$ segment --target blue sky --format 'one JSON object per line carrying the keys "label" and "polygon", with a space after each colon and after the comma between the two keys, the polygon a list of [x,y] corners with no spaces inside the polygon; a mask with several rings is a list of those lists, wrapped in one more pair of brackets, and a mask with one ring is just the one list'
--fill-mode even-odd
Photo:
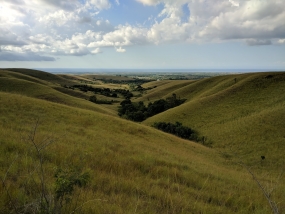
{"label": "blue sky", "polygon": [[204,0],[87,0],[1,0],[0,7],[0,67],[51,68],[110,68],[114,69],[133,68],[206,69],[240,69],[285,70],[285,0],[218,0],[214,1]]}

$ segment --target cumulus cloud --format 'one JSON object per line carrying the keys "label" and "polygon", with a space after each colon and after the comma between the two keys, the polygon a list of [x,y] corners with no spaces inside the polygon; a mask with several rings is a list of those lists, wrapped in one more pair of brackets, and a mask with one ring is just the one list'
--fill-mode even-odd
{"label": "cumulus cloud", "polygon": [[0,45],[4,46],[8,45],[19,46],[23,46],[27,44],[25,41],[21,40],[21,38],[7,29],[1,29],[0,27]]}
{"label": "cumulus cloud", "polygon": [[89,0],[88,2],[87,0],[87,5],[90,6],[94,7],[95,9],[102,10],[110,8],[111,6],[110,2],[107,0]]}
{"label": "cumulus cloud", "polygon": [[229,0],[229,1],[233,6],[238,7],[239,7],[239,3],[233,0]]}
{"label": "cumulus cloud", "polygon": [[[239,7],[230,7],[225,1],[223,7],[225,8],[220,8],[220,10],[217,10],[213,17],[205,17],[207,25],[202,28],[198,35],[198,36],[202,38],[227,40],[236,39],[253,39],[257,40],[262,41],[284,37],[285,33],[285,22],[280,20],[285,20],[285,11],[281,9],[285,7],[285,2],[277,0],[275,1],[260,1],[254,0],[250,1],[239,1]],[[248,44],[252,44],[251,42],[247,43]]]}
{"label": "cumulus cloud", "polygon": [[64,25],[68,22],[72,20],[73,21],[79,18],[78,17],[78,16],[72,12],[62,10],[58,10],[53,13],[49,13],[46,15],[40,18],[39,21],[46,25],[50,27],[54,26],[58,26],[60,27]]}
{"label": "cumulus cloud", "polygon": [[114,26],[108,20],[101,17],[101,11],[112,8],[112,3],[120,7],[120,1],[98,0],[40,0],[36,1],[24,0],[2,0],[0,7],[0,42],[2,58],[8,60],[13,56],[19,60],[29,59],[48,60],[56,59],[44,55],[71,55],[78,56],[91,55],[102,53],[105,47],[114,47],[117,52],[125,52],[128,46],[169,43],[237,41],[244,42],[250,46],[280,44],[284,44],[285,32],[285,1],[279,0],[264,1],[256,0],[247,1],[241,0],[221,0],[217,1],[195,0],[135,0],[143,5],[162,8],[159,14],[153,16],[153,21],[151,25],[137,24],[133,25],[127,24]]}
{"label": "cumulus cloud", "polygon": [[117,48],[116,47],[116,52],[122,53],[126,52],[126,49],[124,49],[121,47]]}
{"label": "cumulus cloud", "polygon": [[145,5],[152,6],[156,5],[161,2],[160,1],[160,0],[135,0]]}
{"label": "cumulus cloud", "polygon": [[77,0],[40,0],[41,2],[55,7],[60,8],[64,10],[71,10],[75,9],[77,4]]}
{"label": "cumulus cloud", "polygon": [[103,52],[99,49],[101,48],[96,48],[93,50],[91,50],[92,55],[93,54],[98,54]]}
{"label": "cumulus cloud", "polygon": [[147,31],[149,31],[145,28],[133,27],[129,25],[125,25],[127,26],[120,26],[115,30],[111,32],[104,34],[98,34],[94,37],[93,38],[94,41],[89,43],[88,47],[92,48],[97,47],[118,47],[134,45],[143,45],[148,43]]}
{"label": "cumulus cloud", "polygon": [[278,42],[280,44],[285,44],[285,39],[279,39]]}

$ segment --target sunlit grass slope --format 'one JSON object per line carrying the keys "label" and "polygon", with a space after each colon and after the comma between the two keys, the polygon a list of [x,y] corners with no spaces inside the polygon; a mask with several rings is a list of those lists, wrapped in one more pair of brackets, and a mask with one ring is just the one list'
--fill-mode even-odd
{"label": "sunlit grass slope", "polygon": [[42,71],[29,69],[15,68],[10,68],[8,69],[4,69],[13,72],[24,74],[24,75],[29,76],[42,80],[55,84],[64,85],[73,85],[74,83],[73,81],[69,80],[57,75]]}
{"label": "sunlit grass slope", "polygon": [[[79,213],[211,213],[270,213],[270,208],[261,192],[248,173],[241,167],[229,164],[214,150],[176,137],[159,131],[147,126],[96,112],[54,103],[38,99],[6,92],[0,92],[0,177],[5,180],[9,195],[4,187],[0,184],[0,213],[9,213],[13,206],[28,205],[37,202],[39,178],[35,171],[38,166],[37,155],[32,144],[28,139],[38,119],[39,124],[35,137],[35,143],[54,141],[43,150],[44,170],[45,181],[48,186],[48,191],[52,193],[54,188],[54,174],[57,168],[67,169],[74,168],[91,174],[91,181],[84,190],[75,189],[74,196],[69,204],[63,207],[63,213],[70,213],[75,210]],[[284,211],[284,183],[280,184],[272,194],[272,198],[277,201],[281,211]],[[259,180],[269,188],[274,187],[275,180],[270,180],[266,175]]]}
{"label": "sunlit grass slope", "polygon": [[275,73],[258,73],[235,75],[231,75],[215,77],[194,82],[173,92],[187,99],[186,103],[178,107],[174,108],[148,119],[144,123],[150,125],[158,121],[168,121],[173,122],[178,121],[198,131],[200,135],[206,137],[206,143],[212,143],[213,148],[218,148],[227,153],[227,157],[237,159],[241,159],[249,163],[254,164],[260,161],[260,156],[265,156],[269,168],[280,168],[280,164],[284,166],[285,156],[285,73]]}
{"label": "sunlit grass slope", "polygon": [[13,78],[17,79],[30,81],[35,83],[44,84],[42,85],[47,85],[50,83],[48,82],[43,80],[27,75],[17,72],[6,70],[4,70],[0,69],[0,77]]}
{"label": "sunlit grass slope", "polygon": [[[19,94],[26,96],[33,97],[50,101],[76,107],[92,110],[104,113],[116,115],[116,112],[107,109],[99,105],[92,103],[87,100],[76,98],[74,93],[76,92],[71,91],[74,96],[69,96],[66,88],[63,94],[59,90],[55,90],[56,86],[50,84],[52,83],[46,83],[39,79],[30,77],[25,75],[18,74],[9,76],[9,74],[4,71],[0,73],[0,91],[8,92],[12,93]],[[60,88],[63,90],[65,88]]]}
{"label": "sunlit grass slope", "polygon": [[147,88],[152,88],[152,89],[147,91],[147,93],[143,95],[143,97],[138,98],[134,100],[136,102],[141,101],[152,102],[156,100],[172,96],[173,92],[179,89],[192,83],[194,81],[192,80],[163,80],[159,81],[154,81],[147,83],[143,84],[142,87]]}

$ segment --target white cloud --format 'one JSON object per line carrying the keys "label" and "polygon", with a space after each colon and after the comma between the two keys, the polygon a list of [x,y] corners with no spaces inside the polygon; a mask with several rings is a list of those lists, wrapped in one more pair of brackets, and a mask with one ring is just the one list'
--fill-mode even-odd
{"label": "white cloud", "polygon": [[87,5],[96,8],[94,9],[102,10],[110,8],[111,6],[110,2],[107,0],[88,0],[87,3]]}
{"label": "white cloud", "polygon": [[[247,40],[247,44],[251,45],[253,44],[258,45],[271,44],[270,40],[273,39],[283,38],[285,34],[285,11],[282,9],[285,8],[285,2],[280,0],[266,1],[253,0],[249,1],[237,0],[203,1],[205,0],[179,0],[175,1],[167,0],[137,0],[146,5],[155,5],[159,3],[163,3],[164,7],[159,16],[161,17],[165,16],[160,22],[156,22],[149,30],[148,35],[154,43],[174,41],[201,41],[238,40],[242,41]],[[182,24],[180,19],[183,15],[182,4],[187,4],[189,8],[191,15],[187,23]]]}
{"label": "white cloud", "polygon": [[278,42],[280,44],[285,44],[285,39],[279,39]]}
{"label": "white cloud", "polygon": [[[5,52],[6,60],[15,53],[33,53],[33,59],[39,59],[44,55],[73,55],[80,56],[101,53],[104,47],[114,47],[117,52],[125,52],[127,46],[168,43],[201,42],[217,42],[231,40],[244,42],[250,46],[257,45],[284,44],[285,32],[285,0],[272,0],[268,1],[252,0],[248,1],[240,0],[221,0],[217,1],[195,0],[135,0],[143,5],[154,6],[159,4],[163,7],[158,16],[153,17],[154,22],[149,26],[136,24],[132,25],[127,24],[114,27],[110,22],[100,16],[100,11],[112,8],[109,0],[88,0],[84,1],[74,0],[40,0],[36,1],[26,0],[2,0],[0,7],[0,40],[2,60]],[[190,13],[190,17],[185,17],[185,7]],[[116,0],[112,3],[121,6],[119,0]],[[28,59],[20,55],[16,59]]]}
{"label": "white cloud", "polygon": [[222,9],[220,12],[210,19],[207,20],[207,24],[199,33],[199,37],[203,38],[212,39],[219,39],[223,40],[234,39],[255,39],[268,40],[276,38],[279,38],[283,35],[285,35],[285,23],[281,20],[285,20],[285,11],[279,8],[285,8],[285,2],[279,1],[280,0],[272,1],[261,1],[253,0],[251,1],[239,1],[240,7],[234,7],[228,8],[225,4],[225,8],[228,10]]}
{"label": "white cloud", "polygon": [[64,25],[68,22],[73,21],[80,19],[74,12],[71,12],[62,10],[58,10],[53,13],[48,13],[48,14],[44,16],[39,19],[40,20],[38,21],[43,23],[41,24],[48,25],[49,27],[56,26],[60,27]]}
{"label": "white cloud", "polygon": [[161,1],[159,0],[135,0],[145,5],[152,6],[159,4]]}
{"label": "white cloud", "polygon": [[102,52],[100,49],[101,48],[97,48],[93,50],[90,52],[93,54],[103,53]]}
{"label": "white cloud", "polygon": [[121,47],[117,48],[116,47],[116,52],[122,53],[126,52],[126,49],[124,49]]}
{"label": "white cloud", "polygon": [[120,26],[114,31],[107,33],[103,35],[98,35],[98,37],[93,39],[96,40],[92,42],[87,46],[92,47],[112,47],[112,46],[116,47],[120,46],[120,47],[124,46],[135,45],[142,45],[148,43],[147,33],[147,29],[143,28],[135,27],[129,26],[131,25],[127,25],[125,26]]}
{"label": "white cloud", "polygon": [[239,7],[239,3],[235,1],[231,0],[228,1],[234,6],[237,7]]}
{"label": "white cloud", "polygon": [[189,33],[191,24],[180,24],[179,20],[170,18],[168,18],[163,20],[163,21],[159,23],[155,23],[150,30],[149,30],[147,35],[149,40],[156,44],[167,42],[184,41],[185,41],[191,37],[190,32]]}

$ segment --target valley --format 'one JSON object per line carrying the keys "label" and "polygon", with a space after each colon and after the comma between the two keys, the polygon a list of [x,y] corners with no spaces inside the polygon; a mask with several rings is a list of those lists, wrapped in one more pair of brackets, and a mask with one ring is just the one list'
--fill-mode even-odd
{"label": "valley", "polygon": [[[37,70],[23,69],[0,69],[0,175],[2,184],[0,188],[0,213],[272,213],[278,209],[278,213],[285,212],[284,154],[285,146],[285,72],[268,72],[218,75],[186,74],[173,75],[167,74],[156,75],[112,74],[54,74]],[[183,139],[155,128],[153,124],[162,122],[182,125],[194,129],[198,140]],[[131,108],[143,115],[137,123],[134,118],[118,112],[124,102],[131,102],[125,112],[131,112]],[[158,109],[158,105],[152,105],[159,100],[164,103],[163,109],[149,115],[151,103],[153,108]],[[179,105],[169,105],[178,100]]]}

